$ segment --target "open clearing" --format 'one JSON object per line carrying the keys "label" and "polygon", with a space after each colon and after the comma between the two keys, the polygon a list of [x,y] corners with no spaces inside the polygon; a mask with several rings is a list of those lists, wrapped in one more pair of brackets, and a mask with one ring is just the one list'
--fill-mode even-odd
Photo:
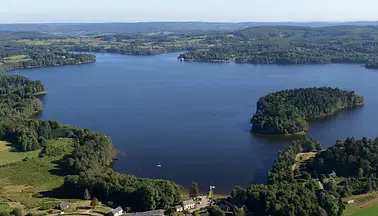
{"label": "open clearing", "polygon": [[349,200],[353,200],[356,202],[353,204],[346,205],[346,209],[343,214],[345,216],[374,216],[378,215],[378,192],[374,192],[374,193],[365,194],[361,195],[353,196],[342,199],[345,201]]}
{"label": "open clearing", "polygon": [[316,156],[317,152],[307,152],[305,153],[300,153],[296,155],[296,161],[294,165],[292,166],[292,170],[294,170],[298,168],[308,160],[311,158]]}
{"label": "open clearing", "polygon": [[12,148],[10,143],[2,141],[0,141],[0,166],[3,165],[20,161],[27,157],[29,158],[38,157],[40,150],[28,152],[17,152]]}
{"label": "open clearing", "polygon": [[[50,145],[55,145],[64,146],[67,151],[62,153],[64,154],[54,157],[45,157],[41,158],[37,157],[39,152],[29,153],[35,156],[28,159],[22,160],[24,155],[20,156],[17,154],[22,154],[24,153],[13,152],[9,151],[9,147],[6,142],[2,142],[0,153],[0,161],[3,165],[0,169],[0,211],[8,211],[15,207],[19,207],[28,211],[40,207],[44,203],[57,200],[53,198],[47,198],[40,195],[41,192],[52,191],[52,190],[60,187],[63,183],[65,177],[56,174],[52,174],[52,171],[58,171],[59,164],[55,162],[62,159],[68,152],[73,150],[71,139],[59,139],[55,140],[51,140],[47,143]],[[4,158],[7,158],[7,161],[18,161],[13,163],[6,163]]]}

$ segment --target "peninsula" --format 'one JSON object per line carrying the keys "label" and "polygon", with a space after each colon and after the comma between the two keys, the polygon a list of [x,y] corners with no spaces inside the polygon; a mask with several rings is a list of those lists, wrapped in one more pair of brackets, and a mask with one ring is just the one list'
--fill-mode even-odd
{"label": "peninsula", "polygon": [[305,134],[308,129],[308,125],[307,120],[309,119],[332,115],[336,112],[345,108],[346,108],[364,104],[364,97],[357,95],[352,91],[345,91],[335,88],[322,87],[320,88],[304,88],[280,91],[266,95],[258,100],[256,114],[251,118],[252,128],[252,132],[260,134],[279,135],[286,135]]}

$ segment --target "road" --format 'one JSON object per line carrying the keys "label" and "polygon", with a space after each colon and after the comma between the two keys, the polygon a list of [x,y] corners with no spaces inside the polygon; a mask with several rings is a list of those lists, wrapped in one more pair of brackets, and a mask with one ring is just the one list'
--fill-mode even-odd
{"label": "road", "polygon": [[[191,213],[194,213],[192,212],[202,209],[200,208],[204,208],[210,205],[210,200],[205,196],[201,196],[197,198],[201,200],[202,201],[197,201],[196,204],[196,208],[188,211]],[[197,203],[200,202],[199,204]]]}

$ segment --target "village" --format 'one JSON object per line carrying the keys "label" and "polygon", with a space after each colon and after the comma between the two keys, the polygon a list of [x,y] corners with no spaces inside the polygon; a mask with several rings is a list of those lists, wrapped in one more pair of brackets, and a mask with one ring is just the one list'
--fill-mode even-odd
{"label": "village", "polygon": [[101,204],[96,198],[92,199],[88,207],[83,207],[79,208],[74,206],[67,202],[63,202],[59,204],[60,213],[56,214],[51,214],[51,216],[60,215],[84,215],[101,216],[105,215],[110,216],[162,216],[166,215],[185,216],[194,216],[192,215],[206,216],[210,215],[207,210],[208,207],[214,205],[218,205],[223,211],[227,211],[232,208],[231,204],[224,201],[218,202],[221,201],[217,199],[213,199],[213,193],[212,189],[216,187],[210,186],[209,194],[206,196],[201,196],[196,188],[196,192],[191,192],[191,198],[183,201],[175,206],[168,209],[158,209],[149,211],[139,212],[130,212],[130,209],[119,206],[113,209]]}

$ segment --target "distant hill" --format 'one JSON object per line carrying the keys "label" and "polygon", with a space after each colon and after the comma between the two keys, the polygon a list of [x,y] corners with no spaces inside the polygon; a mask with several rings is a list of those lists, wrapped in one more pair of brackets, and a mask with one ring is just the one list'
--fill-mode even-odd
{"label": "distant hill", "polygon": [[61,35],[82,35],[105,34],[142,34],[154,32],[178,32],[182,33],[195,32],[222,31],[235,31],[251,27],[262,26],[293,26],[316,27],[322,27],[340,25],[358,25],[362,26],[369,25],[378,25],[378,21],[361,21],[357,22],[281,22],[246,22],[240,23],[208,22],[151,22],[129,23],[59,23],[37,24],[0,24],[0,31],[22,31],[37,32]]}

